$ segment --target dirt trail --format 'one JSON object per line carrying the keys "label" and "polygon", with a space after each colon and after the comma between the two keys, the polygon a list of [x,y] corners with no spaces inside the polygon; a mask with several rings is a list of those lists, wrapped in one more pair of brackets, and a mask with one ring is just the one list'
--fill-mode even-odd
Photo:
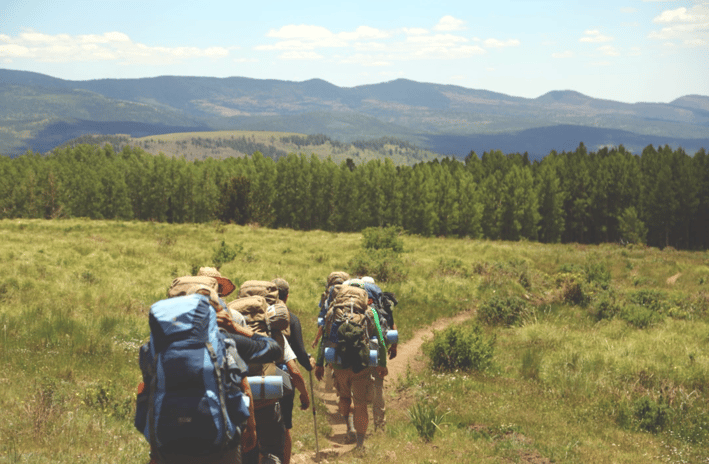
{"label": "dirt trail", "polygon": [[[461,322],[471,317],[473,312],[464,312],[452,318],[440,319],[430,326],[419,330],[406,342],[398,346],[398,352],[396,357],[388,362],[389,375],[385,379],[384,385],[387,404],[387,418],[401,409],[403,404],[397,397],[392,398],[392,391],[405,375],[408,367],[413,373],[425,367],[426,362],[421,352],[421,348],[426,339],[431,338],[433,330],[442,330],[452,324]],[[332,428],[331,437],[319,436],[320,458],[320,463],[327,463],[352,450],[355,446],[344,442],[346,427],[338,418],[337,407],[337,395],[333,392],[326,392],[324,388],[324,382],[317,382],[315,388],[315,395],[325,403],[328,411],[327,417],[318,414],[317,421],[328,420]],[[308,452],[292,456],[291,464],[307,464],[316,462],[315,453]],[[369,409],[371,423],[371,405]],[[368,432],[372,433],[372,426]]]}

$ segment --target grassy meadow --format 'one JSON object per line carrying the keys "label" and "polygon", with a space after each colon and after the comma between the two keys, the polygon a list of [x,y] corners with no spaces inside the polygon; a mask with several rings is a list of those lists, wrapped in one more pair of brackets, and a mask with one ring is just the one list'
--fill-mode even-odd
{"label": "grassy meadow", "polygon": [[[0,220],[0,372],[0,463],[143,463],[148,461],[148,445],[133,425],[134,392],[139,381],[138,348],[149,336],[147,317],[150,305],[163,297],[173,278],[192,273],[197,267],[221,263],[221,272],[237,284],[250,279],[286,278],[292,287],[288,305],[301,319],[307,346],[315,335],[316,303],[332,270],[361,271],[389,278],[381,286],[399,297],[396,318],[402,342],[434,320],[468,311],[475,315],[460,328],[482,327],[483,336],[495,342],[490,365],[483,370],[445,372],[429,369],[409,373],[389,392],[387,429],[368,438],[366,456],[343,455],[338,462],[445,463],[453,462],[668,463],[709,463],[709,251],[689,252],[640,247],[560,245],[402,236],[404,251],[397,256],[375,254],[370,260],[362,247],[362,234],[296,231],[210,223],[173,225],[149,222],[67,220]],[[312,414],[294,409],[293,455],[315,451]],[[424,439],[408,412],[423,411],[424,422],[434,421],[436,429]],[[321,435],[329,431],[325,420],[318,420]]]}

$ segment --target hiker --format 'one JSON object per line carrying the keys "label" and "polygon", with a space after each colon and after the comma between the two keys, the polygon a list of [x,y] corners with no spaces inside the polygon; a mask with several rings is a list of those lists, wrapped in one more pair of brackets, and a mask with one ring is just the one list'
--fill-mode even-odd
{"label": "hiker", "polygon": [[[322,326],[329,307],[342,283],[350,278],[348,273],[341,271],[333,271],[328,276],[326,282],[326,288],[321,296],[319,304],[318,325],[318,331],[314,340],[311,346],[315,348],[320,340],[323,330]],[[333,370],[330,364],[327,362],[325,373],[325,391],[330,393],[333,389]]]}
{"label": "hiker", "polygon": [[[168,291],[168,299],[152,305],[150,316],[151,340],[141,348],[140,361],[144,387],[139,390],[135,424],[151,444],[151,463],[170,464],[232,464],[241,462],[242,447],[250,447],[255,440],[253,401],[246,378],[247,362],[269,361],[282,356],[282,349],[275,341],[258,335],[234,322],[218,294],[220,286],[215,276],[203,276],[176,278]],[[194,344],[194,337],[208,339],[211,343],[201,346]],[[204,401],[219,401],[212,407],[204,408]],[[221,294],[228,293],[234,288],[221,287]],[[192,401],[200,398],[201,390],[205,395],[197,404]],[[175,320],[180,320],[180,326],[175,326]],[[244,401],[243,396],[249,396],[249,401]]]}
{"label": "hiker", "polygon": [[[373,376],[385,377],[388,372],[386,365],[387,359],[383,337],[376,317],[371,309],[367,305],[367,294],[364,289],[347,285],[343,285],[332,303],[325,320],[323,334],[318,349],[315,372],[316,378],[322,380],[324,373],[325,352],[329,349],[332,354],[334,350],[333,366],[335,377],[335,386],[339,397],[338,406],[340,414],[346,421],[348,429],[346,440],[351,443],[356,441],[356,448],[360,450],[364,449],[364,443],[369,421],[367,405],[372,399]],[[374,353],[376,367],[371,366],[371,354],[369,348],[369,334],[375,335],[379,341],[379,351]]]}
{"label": "hiker", "polygon": [[288,373],[295,365],[295,357],[285,336],[289,331],[290,312],[285,304],[278,299],[278,289],[272,281],[251,280],[243,283],[239,289],[238,298],[228,304],[229,309],[238,311],[244,316],[249,327],[258,333],[270,335],[282,347],[284,356],[272,363],[256,364],[249,364],[249,376],[264,379],[268,376],[278,375],[283,379],[283,393],[277,397],[256,395],[255,404],[255,414],[257,434],[257,446],[243,457],[243,464],[281,464],[284,460],[284,452],[286,431],[279,398],[292,393],[294,386],[301,394],[301,399],[307,398],[307,390],[300,374],[296,375]]}
{"label": "hiker", "polygon": [[[314,363],[313,359],[305,349],[302,336],[302,329],[298,317],[290,311],[290,335],[286,337],[291,352],[284,354],[284,361],[291,376],[294,388],[299,390],[300,396],[301,410],[307,410],[310,406],[310,400],[304,380],[298,367],[295,363],[296,359],[307,371],[311,371]],[[292,439],[291,435],[294,400],[294,393],[283,396],[279,401],[285,427],[284,464],[289,464],[292,452]],[[285,279],[277,278],[272,281],[278,287],[278,297],[283,303],[287,303],[289,292],[289,284]]]}
{"label": "hiker", "polygon": [[[361,279],[370,298],[370,304],[374,305],[380,318],[382,325],[391,330],[396,330],[396,326],[393,317],[393,306],[398,303],[391,293],[384,294],[379,286],[376,285],[372,277],[366,276]],[[380,376],[374,376],[374,396],[372,404],[373,419],[375,430],[382,430],[386,423],[386,408],[383,390],[384,378]],[[387,350],[390,360],[396,357],[397,353],[397,343],[388,343]],[[372,348],[376,348],[376,342],[372,341]]]}

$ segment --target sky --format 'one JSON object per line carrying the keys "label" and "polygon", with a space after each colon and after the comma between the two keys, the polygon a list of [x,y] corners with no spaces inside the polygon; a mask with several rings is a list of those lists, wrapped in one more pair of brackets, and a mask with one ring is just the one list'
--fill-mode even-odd
{"label": "sky", "polygon": [[93,0],[2,0],[0,7],[0,68],[37,72],[62,79],[140,78],[167,75],[250,78],[301,81],[318,78],[344,88],[390,81],[399,78],[492,91],[520,97],[535,98],[553,90],[574,90],[595,98],[627,102],[669,102],[681,96],[695,94],[709,96],[709,0],[501,0],[481,2],[437,0],[271,1]]}

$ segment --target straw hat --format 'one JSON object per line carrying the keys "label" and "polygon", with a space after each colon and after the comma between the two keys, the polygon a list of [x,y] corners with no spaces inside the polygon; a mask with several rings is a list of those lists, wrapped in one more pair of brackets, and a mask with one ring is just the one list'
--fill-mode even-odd
{"label": "straw hat", "polygon": [[217,269],[213,267],[201,267],[198,272],[197,276],[205,276],[214,278],[217,280],[219,287],[218,294],[220,297],[224,297],[228,295],[234,291],[236,287],[228,278],[223,277]]}

